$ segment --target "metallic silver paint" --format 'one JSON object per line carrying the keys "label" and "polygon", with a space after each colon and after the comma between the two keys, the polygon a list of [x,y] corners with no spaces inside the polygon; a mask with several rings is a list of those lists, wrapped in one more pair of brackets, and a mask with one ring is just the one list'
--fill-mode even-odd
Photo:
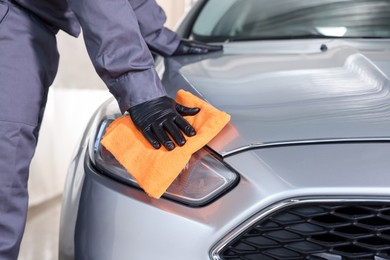
{"label": "metallic silver paint", "polygon": [[77,226],[75,235],[76,243],[76,259],[163,259],[199,259],[208,259],[211,247],[252,216],[274,204],[292,198],[342,198],[346,199],[361,198],[376,200],[380,198],[390,198],[390,190],[387,185],[390,181],[390,163],[387,159],[390,144],[366,143],[357,143],[348,145],[340,144],[309,145],[260,149],[243,152],[226,158],[225,161],[241,174],[241,181],[233,190],[213,203],[202,208],[191,208],[163,199],[157,200],[149,198],[141,191],[114,181],[97,173],[86,164],[77,166],[78,174],[86,174],[79,209]]}
{"label": "metallic silver paint", "polygon": [[[107,178],[92,167],[88,158],[85,139],[80,147],[69,174],[64,199],[61,229],[60,259],[126,259],[148,260],[153,259],[169,260],[184,259],[190,260],[209,259],[212,247],[249,219],[273,205],[293,198],[344,199],[362,199],[373,200],[390,198],[390,161],[388,157],[390,150],[390,105],[389,101],[390,40],[303,40],[226,43],[224,52],[205,56],[171,58],[158,63],[157,67],[169,94],[173,96],[179,88],[189,90],[232,115],[232,122],[208,145],[223,156],[223,160],[241,175],[240,183],[231,191],[205,207],[191,208],[164,199],[156,200],[150,198],[141,191]],[[94,120],[98,121],[103,110],[115,104],[112,99],[101,107]],[[328,51],[320,52],[320,44],[327,44]],[[95,131],[93,123],[86,133]]]}
{"label": "metallic silver paint", "polygon": [[[220,149],[220,144],[210,143],[210,147],[224,155],[229,154],[234,151],[276,143],[305,142],[321,140],[348,140],[377,139],[388,140],[390,131],[390,78],[375,63],[356,47],[351,47],[343,41],[333,41],[329,43],[328,51],[322,53],[319,49],[321,44],[317,44],[317,51],[311,47],[312,42],[308,40],[308,50],[298,53],[299,46],[306,44],[302,41],[290,41],[286,43],[275,42],[274,52],[269,43],[257,42],[250,45],[254,50],[252,54],[242,54],[229,51],[229,45],[226,45],[226,51],[222,57],[210,59],[184,66],[180,72],[196,91],[201,96],[212,104],[232,115],[232,124],[238,133],[237,138],[232,139]],[[382,53],[387,57],[387,61],[382,63],[383,68],[390,68],[390,54],[387,48],[374,50]],[[287,53],[280,51],[283,43],[290,49]],[[256,49],[261,49],[263,53],[257,53]],[[235,43],[233,47],[238,48],[239,43]],[[297,49],[296,53],[290,51]]]}

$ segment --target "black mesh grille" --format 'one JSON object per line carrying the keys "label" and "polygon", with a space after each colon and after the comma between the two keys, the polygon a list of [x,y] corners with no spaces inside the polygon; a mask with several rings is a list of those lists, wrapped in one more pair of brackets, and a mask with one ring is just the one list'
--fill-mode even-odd
{"label": "black mesh grille", "polygon": [[288,207],[261,220],[244,232],[222,250],[219,256],[223,259],[235,260],[300,259],[390,259],[390,204],[378,203],[374,204],[362,203],[342,203],[338,204],[332,203],[323,203],[319,204],[305,204]]}

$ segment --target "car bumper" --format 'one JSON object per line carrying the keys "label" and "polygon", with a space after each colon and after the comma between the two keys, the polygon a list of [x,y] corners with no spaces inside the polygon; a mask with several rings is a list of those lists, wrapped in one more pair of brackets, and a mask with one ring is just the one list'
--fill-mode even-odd
{"label": "car bumper", "polygon": [[[119,182],[103,175],[93,167],[86,152],[86,146],[80,150],[72,164],[64,198],[61,226],[60,249],[60,259],[142,259],[174,259],[220,259],[212,253],[215,248],[219,249],[242,230],[254,216],[266,216],[275,209],[279,209],[296,202],[315,199],[317,201],[388,201],[390,192],[386,184],[390,177],[383,169],[388,168],[388,162],[383,160],[389,145],[365,144],[357,144],[352,146],[314,146],[310,146],[310,151],[304,154],[305,159],[308,153],[318,155],[319,151],[326,150],[327,157],[316,156],[307,161],[303,168],[297,147],[288,147],[270,151],[266,150],[261,155],[262,161],[258,160],[257,151],[241,153],[224,160],[241,174],[241,179],[235,188],[213,202],[203,207],[190,207],[163,198],[158,200],[148,197],[143,191]],[[354,179],[351,172],[344,171],[344,167],[350,166],[348,158],[357,156],[351,153],[359,147],[371,154],[381,148],[384,152],[372,157],[372,162],[354,160],[356,166]],[[341,159],[345,164],[336,163],[337,168],[325,175],[312,173],[320,173],[318,166],[341,157],[336,153],[351,154]],[[358,171],[364,165],[376,165],[377,175],[363,175]],[[282,157],[286,171],[271,172],[277,168],[269,168],[273,159],[277,159],[277,165],[281,166]],[[286,153],[296,155],[287,161]],[[295,166],[306,170],[298,171]],[[331,154],[329,149],[334,150]]]}

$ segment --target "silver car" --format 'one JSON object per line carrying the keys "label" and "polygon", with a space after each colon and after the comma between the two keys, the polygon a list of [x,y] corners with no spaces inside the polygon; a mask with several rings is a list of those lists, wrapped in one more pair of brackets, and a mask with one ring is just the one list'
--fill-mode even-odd
{"label": "silver car", "polygon": [[188,165],[159,200],[147,196],[100,142],[106,127],[121,114],[114,99],[107,100],[96,112],[90,122],[70,167],[63,200],[60,233],[60,259],[91,259],[178,260],[227,259],[231,260],[282,259],[390,259],[390,0],[213,0],[205,1],[199,0],[183,21],[177,31],[181,36],[207,42],[224,42],[224,51],[207,55],[156,59],[157,69],[169,94],[174,97],[179,88],[187,90],[231,115],[231,122],[205,147],[193,155]]}

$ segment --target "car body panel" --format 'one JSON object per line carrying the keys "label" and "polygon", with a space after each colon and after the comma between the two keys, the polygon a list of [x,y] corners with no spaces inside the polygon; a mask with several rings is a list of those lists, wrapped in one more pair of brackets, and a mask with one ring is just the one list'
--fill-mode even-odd
{"label": "car body panel", "polygon": [[75,238],[75,259],[172,259],[207,259],[212,245],[219,241],[233,229],[258,212],[273,206],[281,201],[305,198],[330,199],[382,199],[390,196],[388,185],[390,181],[390,162],[387,158],[390,144],[376,143],[355,143],[350,145],[340,144],[329,144],[279,147],[275,148],[256,149],[229,156],[223,160],[241,174],[241,181],[235,188],[211,204],[198,208],[193,208],[164,199],[152,199],[140,190],[125,185],[102,175],[92,166],[87,155],[82,167],[77,167],[79,172],[85,175],[80,203],[78,208]]}
{"label": "car body panel", "polygon": [[[177,89],[183,88],[203,98],[232,115],[232,122],[208,145],[222,156],[223,160],[241,176],[237,186],[217,200],[203,207],[193,208],[164,199],[157,200],[149,198],[144,192],[106,177],[93,167],[87,154],[87,140],[97,130],[88,128],[71,167],[64,199],[61,226],[61,244],[60,259],[140,259],[184,259],[208,259],[212,246],[253,215],[281,201],[299,198],[384,198],[389,197],[390,163],[387,159],[390,143],[386,141],[389,134],[388,75],[384,73],[389,64],[387,51],[359,52],[354,48],[342,44],[341,50],[303,54],[276,54],[266,52],[253,55],[232,53],[228,43],[224,53],[193,57],[167,59],[158,65],[170,95],[174,96]],[[302,105],[294,92],[304,93],[304,88],[312,89],[306,79],[318,73],[328,73],[333,70],[337,72],[333,78],[329,74],[323,79],[335,88],[342,83],[344,87],[352,82],[357,83],[358,90],[346,87],[341,94],[341,103],[331,100],[340,93],[325,88],[307,95]],[[260,88],[255,98],[246,96],[255,106],[241,108],[231,106],[242,89],[232,81],[218,81],[226,73],[240,82],[251,82],[243,88]],[[263,76],[249,76],[259,70],[268,70],[269,82],[289,92],[274,105],[260,94],[262,90],[267,94],[270,87],[262,83]],[[277,70],[277,65],[261,66],[262,62],[268,65],[277,55],[281,59],[273,61],[283,63],[288,59],[295,61],[285,65],[285,71]],[[303,77],[302,84],[291,83],[287,87],[289,70],[293,76]],[[346,137],[354,142],[320,143],[325,137],[334,140]],[[361,72],[369,73],[366,79],[360,78],[352,65],[360,66]],[[292,120],[281,120],[278,114],[281,110],[285,116],[290,110]],[[233,43],[232,49],[241,49],[240,46],[254,43]],[[111,106],[116,102],[112,99],[101,107]],[[252,67],[243,66],[249,60],[256,64]],[[327,117],[315,117],[318,112],[326,113]],[[257,49],[270,43],[256,43]],[[220,89],[225,88],[231,91],[230,95],[221,95],[228,92]],[[95,122],[88,125],[92,128],[97,127]],[[259,118],[253,125],[249,120]],[[221,92],[214,92],[212,88],[219,88]],[[345,111],[340,118],[338,110]],[[75,239],[75,244],[69,239],[73,235]],[[255,113],[251,112],[252,107],[257,108]],[[293,144],[285,141],[298,140]],[[349,58],[349,66],[344,65]],[[276,130],[272,133],[270,125]],[[304,142],[312,139],[312,143]]]}
{"label": "car body panel", "polygon": [[[93,129],[87,130],[71,168],[63,204],[64,209],[62,220],[61,259],[72,259],[75,253],[77,259],[120,259],[125,256],[136,259],[152,259],[164,254],[164,259],[182,259],[183,254],[188,259],[207,259],[212,246],[232,230],[257,212],[286,199],[307,197],[334,198],[354,197],[359,198],[390,196],[390,190],[387,185],[390,181],[388,154],[390,143],[386,141],[389,131],[388,75],[384,71],[388,68],[387,51],[358,52],[355,48],[343,44],[333,52],[308,51],[305,55],[265,52],[267,43],[256,43],[257,49],[263,50],[253,55],[234,53],[243,46],[255,44],[243,42],[225,46],[225,53],[194,57],[168,59],[158,65],[159,70],[164,71],[163,82],[169,86],[168,91],[173,97],[178,88],[189,90],[232,115],[232,122],[208,145],[224,157],[224,161],[240,174],[241,180],[235,188],[213,203],[201,208],[191,208],[165,199],[155,200],[138,190],[101,175],[89,162],[86,142]],[[317,73],[328,74],[323,79],[335,88],[342,83],[344,87],[339,103],[331,100],[340,94],[335,90],[324,88],[321,84],[322,91],[313,91],[306,95],[305,102],[300,103],[296,92],[303,93],[305,88],[313,89],[310,84],[314,81],[304,82]],[[255,105],[243,108],[231,106],[242,90],[234,79],[248,88],[259,86],[260,91],[254,98],[243,95]],[[261,95],[262,91],[267,95],[272,85],[278,86],[288,93],[274,105]],[[349,143],[318,143],[327,138],[333,140],[345,138],[356,141]],[[260,70],[267,70],[269,85],[260,83],[267,77],[250,75]],[[292,76],[302,77],[302,84],[289,83],[290,70]],[[362,79],[355,70],[356,66],[369,75]],[[291,63],[282,65],[286,68],[278,71],[276,63],[283,64],[290,58]],[[278,118],[280,113],[287,116],[290,112],[291,120]],[[75,248],[68,242],[71,236],[75,236]],[[354,82],[359,86],[357,90],[347,87]],[[225,75],[232,77],[229,81],[220,80]],[[77,219],[76,230],[69,230],[67,226],[74,226]],[[320,111],[328,117],[315,117]],[[244,65],[249,61],[253,61],[253,67]],[[290,145],[272,147],[283,142]],[[171,244],[180,238],[180,245]],[[319,42],[307,43],[319,46]],[[147,245],[154,245],[153,251]],[[293,145],[287,141],[297,141]],[[305,140],[313,140],[309,145]],[[253,123],[249,120],[259,118]],[[114,103],[113,98],[108,104]],[[157,228],[160,234],[155,234]]]}
{"label": "car body panel", "polygon": [[[321,42],[300,40],[273,44],[269,42],[239,43],[225,45],[224,54],[219,57],[208,59],[183,66],[180,70],[180,74],[200,96],[218,108],[227,112],[232,116],[229,132],[236,131],[237,138],[227,141],[223,137],[225,145],[221,147],[213,142],[208,145],[222,155],[248,147],[287,143],[291,143],[342,140],[390,140],[390,82],[389,77],[390,63],[389,41],[383,42],[383,45],[376,45],[376,49],[364,50],[364,42],[360,46],[354,41],[331,41],[327,43],[327,52],[320,51]],[[376,57],[379,53],[387,57],[387,61]],[[248,49],[252,50],[250,54],[244,51]],[[166,86],[172,85],[167,81]]]}

